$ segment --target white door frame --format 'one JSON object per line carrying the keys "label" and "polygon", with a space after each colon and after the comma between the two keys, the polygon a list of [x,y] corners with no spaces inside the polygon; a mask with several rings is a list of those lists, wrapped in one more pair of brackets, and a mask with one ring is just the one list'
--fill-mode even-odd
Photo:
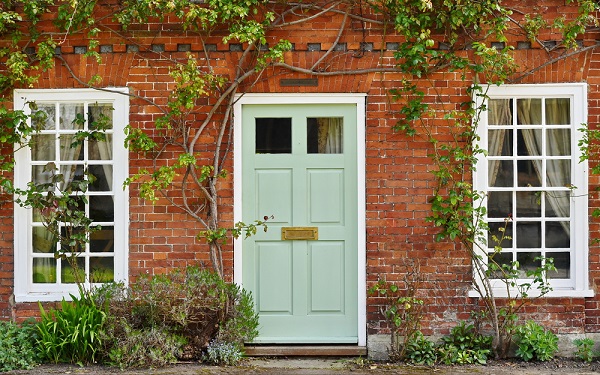
{"label": "white door frame", "polygon": [[[242,106],[254,104],[356,104],[357,116],[357,148],[356,152],[357,162],[357,183],[358,209],[357,226],[358,230],[357,237],[357,250],[358,262],[357,278],[358,282],[356,286],[358,299],[358,346],[366,346],[366,232],[365,209],[366,203],[365,182],[365,116],[366,94],[337,93],[333,94],[243,94],[235,98],[234,110],[234,223],[242,220],[242,142],[243,138],[242,119]],[[240,285],[242,284],[242,236],[234,241],[234,282]]]}

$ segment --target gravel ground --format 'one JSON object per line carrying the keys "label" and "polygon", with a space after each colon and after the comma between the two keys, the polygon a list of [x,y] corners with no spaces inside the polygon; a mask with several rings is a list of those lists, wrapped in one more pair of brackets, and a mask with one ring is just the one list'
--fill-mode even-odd
{"label": "gravel ground", "polygon": [[370,363],[360,359],[304,358],[300,359],[290,358],[251,358],[244,361],[241,365],[233,367],[223,367],[209,366],[197,363],[183,363],[159,369],[138,369],[120,370],[116,368],[100,366],[91,366],[81,367],[70,365],[41,365],[31,370],[9,372],[5,374],[37,375],[48,374],[68,374],[72,375],[83,374],[93,375],[110,374],[135,375],[142,374],[169,375],[188,375],[205,374],[228,375],[256,374],[267,375],[283,374],[304,375],[334,375],[347,374],[364,375],[371,374],[426,375],[430,374],[441,375],[466,374],[491,375],[545,375],[549,374],[564,375],[576,374],[583,375],[600,374],[600,362],[584,363],[580,361],[565,359],[556,359],[550,362],[538,363],[527,363],[516,361],[491,361],[485,366],[438,366],[432,367],[403,365],[383,363]]}

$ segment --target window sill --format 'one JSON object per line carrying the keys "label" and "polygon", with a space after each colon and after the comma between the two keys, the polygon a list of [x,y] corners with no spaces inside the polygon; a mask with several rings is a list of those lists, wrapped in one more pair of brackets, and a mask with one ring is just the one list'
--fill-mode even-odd
{"label": "window sill", "polygon": [[[567,289],[561,289],[557,288],[543,296],[543,298],[562,297],[583,298],[592,297],[596,296],[594,290],[590,289],[581,290]],[[497,298],[507,298],[508,296],[507,292],[503,289],[494,290],[494,296]],[[481,298],[480,294],[475,290],[472,289],[468,291],[468,296],[474,298]],[[530,297],[539,297],[539,293],[535,291],[531,291],[529,294]]]}
{"label": "window sill", "polygon": [[[14,296],[15,303],[42,302],[58,302],[63,300],[71,301],[71,297],[69,292],[60,293],[48,292],[37,292],[39,293],[16,294]],[[76,290],[70,294],[76,295],[80,294]]]}

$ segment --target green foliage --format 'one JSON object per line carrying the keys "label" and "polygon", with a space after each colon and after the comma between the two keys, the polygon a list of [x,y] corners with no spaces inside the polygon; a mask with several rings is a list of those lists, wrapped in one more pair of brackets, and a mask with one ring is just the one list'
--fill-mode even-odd
{"label": "green foliage", "polygon": [[[108,327],[108,333],[117,333],[111,330],[117,327],[120,329],[119,345],[112,345],[105,355],[104,362],[110,365],[116,366],[122,369],[131,368],[152,368],[163,367],[177,362],[177,358],[182,355],[186,341],[185,339],[172,333],[165,327],[152,327],[141,329],[134,329],[126,320],[122,319],[119,323]],[[109,335],[106,340],[111,340]],[[114,317],[116,320],[121,318]]]}
{"label": "green foliage", "polygon": [[92,300],[86,296],[79,298],[71,295],[72,302],[68,302],[63,299],[61,303],[61,309],[52,309],[47,312],[39,303],[41,320],[37,325],[39,336],[37,340],[43,359],[51,361],[55,363],[64,362],[82,364],[94,363],[97,358],[97,354],[102,344],[100,335],[106,315]]}
{"label": "green foliage", "polygon": [[416,296],[418,290],[422,281],[419,264],[407,260],[403,267],[407,270],[404,273],[404,278],[401,283],[392,283],[381,279],[368,290],[369,295],[385,298],[385,307],[381,309],[391,330],[391,341],[389,351],[389,355],[392,360],[401,360],[405,359],[408,342],[416,338],[416,335],[420,334],[420,326],[424,301]]}
{"label": "green foliage", "polygon": [[548,330],[546,330],[540,325],[532,321],[528,321],[524,324],[516,326],[515,331],[515,338],[517,346],[518,346],[515,355],[525,361],[529,361],[533,359],[540,361],[547,361],[553,358],[558,349],[558,338],[555,334]]}
{"label": "green foliage", "polygon": [[217,340],[213,340],[209,345],[206,352],[205,361],[212,364],[217,365],[231,365],[229,366],[237,365],[241,360],[243,356],[243,353],[237,345],[230,343],[225,342],[221,342]]}
{"label": "green foliage", "polygon": [[594,349],[595,343],[591,338],[585,338],[581,339],[577,339],[573,341],[577,349],[575,353],[576,357],[586,362],[592,362],[598,354]]}
{"label": "green foliage", "polygon": [[446,364],[485,364],[491,353],[492,343],[492,337],[481,335],[473,324],[468,324],[462,320],[459,325],[455,326],[451,331],[450,335],[442,338],[442,343],[439,348],[440,356],[440,360]]}
{"label": "green foliage", "polygon": [[40,362],[39,352],[36,344],[37,334],[37,329],[34,322],[28,321],[20,325],[9,321],[0,321],[0,372],[16,370],[27,370],[31,369]]}
{"label": "green foliage", "polygon": [[247,224],[243,222],[236,222],[233,228],[219,228],[215,230],[206,230],[199,233],[197,237],[199,239],[204,239],[209,243],[215,243],[219,242],[225,244],[229,235],[236,239],[243,235],[245,239],[257,233],[258,228],[262,227],[264,232],[268,231],[267,222],[268,220],[273,218],[273,216],[270,217],[266,216],[261,220],[255,220],[253,223]]}
{"label": "green foliage", "polygon": [[418,330],[406,344],[405,353],[405,359],[408,363],[415,364],[424,364],[430,366],[436,364],[438,352],[435,343],[423,336],[424,335]]}
{"label": "green foliage", "polygon": [[[117,284],[106,287],[96,293],[97,303],[107,307],[108,315],[105,332],[103,352],[108,361],[120,367],[157,366],[172,363],[175,359],[186,358],[201,358],[211,341],[234,346],[241,352],[245,341],[250,341],[257,335],[258,317],[254,310],[252,296],[234,284],[224,282],[217,274],[197,267],[188,267],[184,270],[177,270],[165,275],[157,275],[153,277],[142,277],[128,288]],[[156,346],[150,343],[156,341]]]}

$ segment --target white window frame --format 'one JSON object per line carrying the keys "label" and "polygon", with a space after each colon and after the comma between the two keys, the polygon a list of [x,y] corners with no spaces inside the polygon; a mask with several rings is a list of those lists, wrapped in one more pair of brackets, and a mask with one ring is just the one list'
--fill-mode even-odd
{"label": "white window frame", "polygon": [[[127,88],[108,88],[104,90],[82,89],[18,89],[14,91],[14,110],[23,110],[27,114],[31,113],[27,102],[77,103],[86,102],[111,103],[113,107],[113,182],[114,204],[114,280],[127,283],[128,279],[128,262],[129,190],[121,188],[129,173],[128,150],[124,147],[125,137],[124,128],[129,122],[129,97]],[[57,301],[70,298],[70,294],[78,295],[77,284],[48,284],[32,283],[32,265],[31,220],[32,210],[23,208],[14,203],[14,297],[16,302]],[[14,183],[17,188],[24,188],[31,179],[31,160],[29,148],[15,151]]]}
{"label": "white window frame", "polygon": [[[571,267],[569,279],[549,279],[553,290],[544,296],[551,297],[589,297],[595,294],[589,286],[588,254],[589,250],[588,203],[588,163],[579,161],[579,149],[578,142],[582,139],[582,134],[578,129],[587,122],[587,83],[564,83],[562,84],[525,84],[490,86],[483,89],[487,97],[497,99],[521,97],[526,98],[563,98],[567,97],[571,99],[571,146],[572,184],[576,187],[573,191],[570,210],[571,226]],[[480,156],[474,174],[474,191],[485,192],[487,188],[488,178],[488,164],[486,156]],[[480,116],[477,126],[480,147],[486,151],[488,145],[488,115],[485,110]],[[499,297],[507,297],[506,285],[498,280],[491,280],[494,296]],[[477,95],[474,99],[477,108],[484,104],[485,98]],[[482,205],[487,207],[486,194],[482,194],[483,198]],[[468,294],[473,297],[479,297],[478,293],[473,290]],[[530,291],[529,296],[539,295],[539,291]],[[512,289],[510,294],[514,296],[517,291]],[[485,250],[480,254],[486,259]],[[476,282],[482,282],[475,274]]]}

